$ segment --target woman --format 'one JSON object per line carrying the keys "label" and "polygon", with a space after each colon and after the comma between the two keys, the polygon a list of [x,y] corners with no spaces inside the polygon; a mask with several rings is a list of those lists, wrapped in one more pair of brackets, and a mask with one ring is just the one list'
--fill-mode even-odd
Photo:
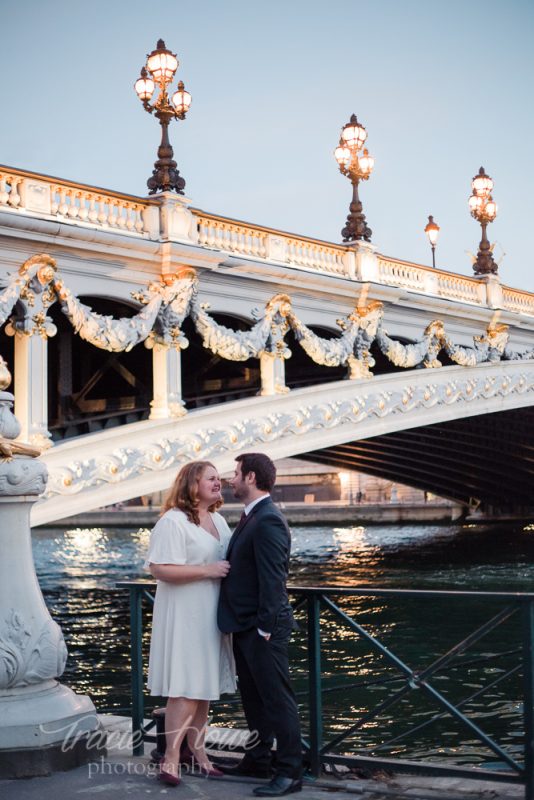
{"label": "woman", "polygon": [[210,700],[218,699],[222,693],[236,691],[235,670],[230,637],[219,632],[216,619],[220,580],[229,573],[229,563],[224,559],[231,533],[223,517],[215,512],[222,504],[220,479],[214,465],[206,461],[196,461],[186,465],[180,470],[164,506],[163,513],[152,532],[145,566],[157,581],[150,649],[148,685],[151,695],[168,697],[165,716],[166,750],[159,774],[160,779],[172,786],[179,783],[180,746],[187,730],[187,741],[195,763],[203,774],[215,776],[222,774],[212,766],[205,751],[204,741]]}

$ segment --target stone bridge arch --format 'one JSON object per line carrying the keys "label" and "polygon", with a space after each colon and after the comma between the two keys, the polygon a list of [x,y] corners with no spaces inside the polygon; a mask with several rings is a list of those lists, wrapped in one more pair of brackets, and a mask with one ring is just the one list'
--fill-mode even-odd
{"label": "stone bridge arch", "polygon": [[[434,427],[479,417],[491,419],[492,414],[517,410],[514,425],[521,419],[530,427],[534,392],[534,360],[461,367],[455,366],[432,370],[406,370],[401,373],[377,376],[371,380],[340,381],[293,391],[285,395],[256,397],[199,409],[178,420],[149,420],[60,444],[43,455],[51,473],[46,495],[35,508],[35,524],[169,487],[180,465],[189,460],[207,457],[215,462],[222,473],[232,470],[236,453],[252,449],[265,450],[273,459],[294,456],[341,458],[342,448],[366,440],[380,443],[380,438],[420,430],[428,437]],[[481,482],[470,487],[467,483],[460,497],[462,478],[452,482],[455,467],[444,467],[445,492],[467,504],[506,500],[506,492],[496,493],[500,484],[505,487],[511,474],[518,474],[516,501],[529,502],[532,467],[532,443],[529,439],[524,450],[510,444],[500,464],[500,472],[491,477],[491,468],[483,468]],[[368,462],[377,455],[367,454],[368,472],[376,468],[406,482],[407,458],[401,463],[394,460],[392,438],[386,443],[390,454],[388,460],[381,453],[381,467]],[[412,466],[411,483],[431,490],[432,471],[428,468],[424,487],[421,475],[425,468]],[[437,450],[431,439],[426,451],[428,459],[434,452],[439,475],[439,454],[449,464],[456,450]],[[481,443],[479,459],[488,456]],[[524,436],[519,428],[516,443]]]}

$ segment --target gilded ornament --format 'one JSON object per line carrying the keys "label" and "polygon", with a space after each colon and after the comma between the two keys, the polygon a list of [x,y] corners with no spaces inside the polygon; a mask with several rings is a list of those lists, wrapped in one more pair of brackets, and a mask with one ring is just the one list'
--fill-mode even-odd
{"label": "gilded ornament", "polygon": [[11,383],[12,377],[6,362],[0,354],[0,390],[4,391],[8,388]]}

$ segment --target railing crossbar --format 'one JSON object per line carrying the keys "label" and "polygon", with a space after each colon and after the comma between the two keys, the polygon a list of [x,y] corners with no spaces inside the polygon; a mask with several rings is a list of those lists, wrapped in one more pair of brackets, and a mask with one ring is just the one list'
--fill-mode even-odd
{"label": "railing crossbar", "polygon": [[440,658],[417,675],[421,681],[429,675],[434,673],[451,661],[454,656],[461,654],[473,644],[478,641],[517,612],[517,607],[507,607],[497,614],[452,648]]}
{"label": "railing crossbar", "polygon": [[[437,671],[441,665],[445,663],[456,654],[463,651],[472,643],[480,638],[503,621],[513,615],[516,609],[512,607],[507,607],[484,625],[479,628],[452,649],[444,656],[438,659],[421,673],[417,673],[413,670],[360,625],[326,597],[322,594],[321,599],[322,603],[351,628],[361,635],[370,645],[376,649],[389,661],[406,676],[408,682],[406,686],[390,698],[395,704],[405,692],[413,688],[421,688],[452,715],[467,727],[489,748],[515,770],[522,774],[523,768],[513,759],[475,723],[463,714],[436,689],[424,679]],[[384,701],[362,717],[358,724],[350,728],[343,734],[336,737],[324,749],[328,749],[344,740],[362,725],[362,720],[368,721],[379,714],[384,709]]]}
{"label": "railing crossbar", "polygon": [[404,696],[410,692],[412,687],[407,682],[402,688],[398,690],[365,714],[360,717],[358,721],[343,732],[337,735],[321,748],[321,753],[327,752],[335,747],[361,728],[370,721],[376,717],[382,712],[390,708],[398,702]]}
{"label": "railing crossbar", "polygon": [[[370,751],[375,752],[386,749],[392,745],[413,735],[428,727],[437,721],[447,716],[447,712],[443,711],[434,715],[429,719],[392,738],[381,744],[370,748]],[[501,676],[499,676],[494,680],[462,700],[458,701],[457,706],[459,708],[480,697],[500,683],[510,677],[521,669],[521,665],[517,665]]]}

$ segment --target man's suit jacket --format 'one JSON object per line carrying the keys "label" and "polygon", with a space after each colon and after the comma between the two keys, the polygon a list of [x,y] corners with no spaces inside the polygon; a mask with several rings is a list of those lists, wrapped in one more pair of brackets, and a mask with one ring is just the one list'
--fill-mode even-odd
{"label": "man's suit jacket", "polygon": [[289,529],[285,518],[269,496],[255,505],[245,520],[237,526],[230,541],[226,557],[231,566],[229,574],[222,580],[218,610],[218,624],[221,632],[235,632],[258,628],[269,634],[273,631],[278,615],[290,608],[286,589],[291,541]]}

